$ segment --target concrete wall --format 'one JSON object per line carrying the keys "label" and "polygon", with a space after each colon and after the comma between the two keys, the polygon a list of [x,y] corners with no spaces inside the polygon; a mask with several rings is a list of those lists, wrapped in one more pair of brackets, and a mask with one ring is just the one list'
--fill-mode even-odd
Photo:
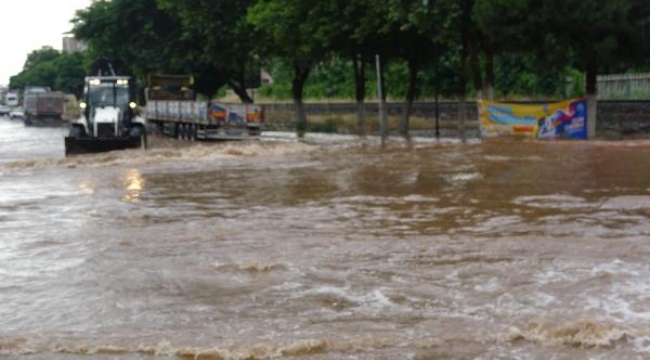
{"label": "concrete wall", "polygon": [[614,139],[633,138],[642,137],[650,137],[650,101],[599,101],[598,106],[597,133],[597,138]]}
{"label": "concrete wall", "polygon": [[[650,101],[602,101],[598,101],[597,138],[612,139],[639,138],[650,137]],[[294,108],[290,102],[283,104],[265,104],[265,111],[270,127],[278,129],[286,129],[291,127]],[[335,116],[346,115],[355,115],[355,103],[313,103],[305,105],[308,115],[314,117],[329,115]],[[455,125],[458,118],[459,107],[457,102],[440,102],[440,110],[441,128],[443,135],[455,136],[457,129]],[[431,123],[428,129],[418,131],[414,129],[416,133],[427,135],[432,131],[435,115],[435,102],[416,102],[413,107],[413,116]],[[471,101],[467,103],[466,109],[470,136],[479,136],[473,129],[478,126],[478,115],[476,103]],[[376,103],[366,103],[365,108],[369,130],[373,128],[372,123],[378,116],[378,107]],[[395,118],[401,115],[402,103],[387,103],[387,111],[390,117]]]}

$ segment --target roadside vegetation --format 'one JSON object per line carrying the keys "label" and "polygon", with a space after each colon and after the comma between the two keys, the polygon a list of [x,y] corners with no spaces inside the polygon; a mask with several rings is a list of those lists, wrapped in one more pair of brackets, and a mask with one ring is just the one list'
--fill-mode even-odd
{"label": "roadside vegetation", "polygon": [[[596,74],[643,71],[650,69],[650,2],[643,0],[556,0],[534,1],[490,0],[336,0],[321,1],[287,0],[95,0],[88,8],[79,10],[72,22],[75,37],[86,42],[90,48],[83,54],[62,54],[52,49],[35,50],[27,59],[24,70],[10,79],[12,89],[34,84],[48,85],[55,89],[76,93],[93,60],[102,57],[111,59],[120,74],[133,75],[144,85],[150,73],[194,74],[196,91],[208,97],[222,97],[229,94],[243,102],[264,101],[291,101],[295,106],[294,121],[299,131],[309,128],[303,104],[307,101],[352,101],[358,104],[354,118],[355,128],[362,132],[369,124],[363,111],[364,101],[377,101],[378,85],[376,69],[379,61],[384,98],[405,103],[397,125],[401,134],[406,136],[411,126],[411,105],[415,100],[454,99],[462,104],[468,99],[535,100],[596,95]],[[260,84],[261,68],[272,76],[273,83]]]}

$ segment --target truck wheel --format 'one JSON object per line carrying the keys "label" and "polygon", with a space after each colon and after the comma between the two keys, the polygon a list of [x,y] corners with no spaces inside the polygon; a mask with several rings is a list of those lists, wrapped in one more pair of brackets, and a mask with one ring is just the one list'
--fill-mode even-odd
{"label": "truck wheel", "polygon": [[188,139],[191,141],[195,141],[196,139],[196,126],[194,125],[189,125],[189,130]]}

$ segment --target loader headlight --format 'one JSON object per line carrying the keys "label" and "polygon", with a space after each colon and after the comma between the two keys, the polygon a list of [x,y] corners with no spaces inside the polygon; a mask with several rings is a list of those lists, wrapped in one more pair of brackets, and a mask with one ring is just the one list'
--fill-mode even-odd
{"label": "loader headlight", "polygon": [[129,106],[131,109],[135,109],[137,106],[138,105],[134,102],[131,102],[130,101]]}
{"label": "loader headlight", "polygon": [[84,102],[80,102],[79,105],[80,108],[85,110],[87,108],[87,104]]}

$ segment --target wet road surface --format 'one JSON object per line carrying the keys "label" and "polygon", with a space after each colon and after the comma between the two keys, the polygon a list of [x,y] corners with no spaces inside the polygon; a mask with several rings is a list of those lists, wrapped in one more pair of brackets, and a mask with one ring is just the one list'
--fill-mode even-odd
{"label": "wet road surface", "polygon": [[217,359],[642,359],[650,357],[650,163],[650,142],[591,142],[475,141],[465,144],[449,141],[416,140],[411,146],[393,140],[383,149],[374,141],[342,140],[308,143],[273,141],[211,144],[155,139],[153,149],[63,158],[63,129],[24,128],[20,123],[0,118],[0,356],[18,359],[147,359],[152,358]]}

